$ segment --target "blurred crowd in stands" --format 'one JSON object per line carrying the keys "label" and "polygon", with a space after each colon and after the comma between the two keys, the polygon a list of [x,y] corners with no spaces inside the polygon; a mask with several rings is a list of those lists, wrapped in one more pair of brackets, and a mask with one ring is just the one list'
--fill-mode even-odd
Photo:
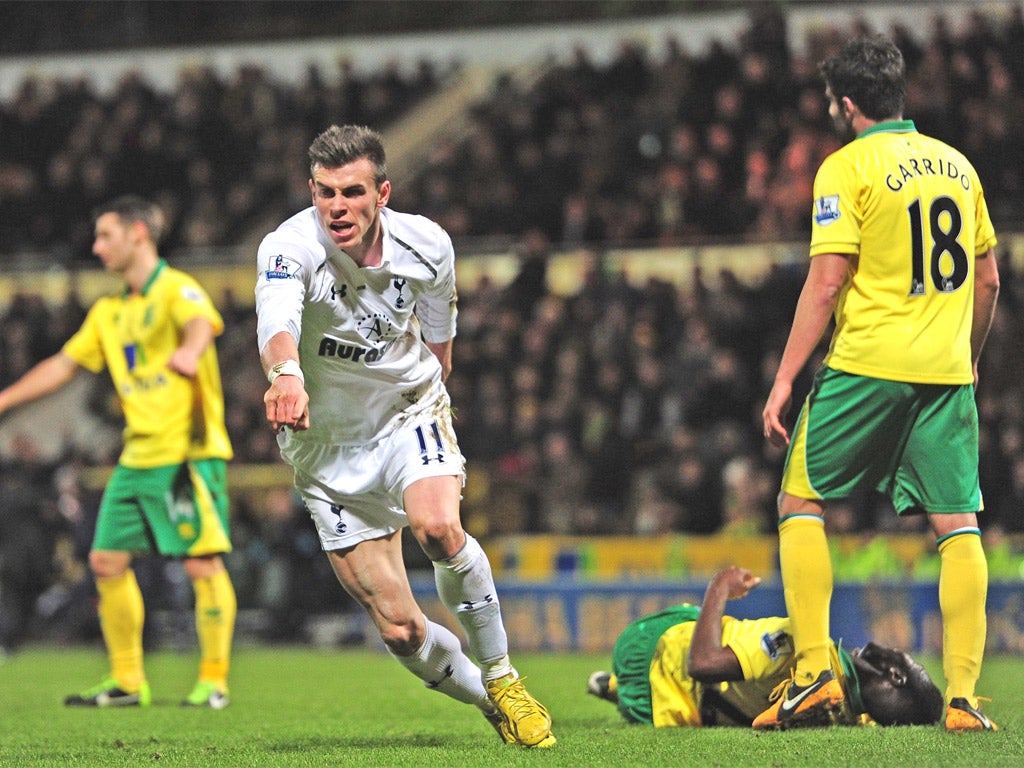
{"label": "blurred crowd in stands", "polygon": [[10,101],[0,105],[0,251],[41,254],[60,264],[91,260],[91,209],[121,193],[143,193],[160,203],[168,215],[169,231],[161,244],[164,252],[232,245],[271,207],[293,209],[307,204],[305,152],[313,136],[333,121],[356,122],[386,128],[393,118],[438,88],[438,77],[428,61],[411,77],[392,63],[370,76],[357,76],[350,60],[342,58],[330,75],[311,65],[302,87],[284,88],[261,63],[240,66],[231,78],[222,78],[212,66],[196,65],[182,69],[174,92],[159,93],[136,72],[128,72],[113,95],[100,96],[87,79],[26,78]]}
{"label": "blurred crowd in stands", "polygon": [[[837,147],[814,63],[853,29],[821,28],[797,56],[771,3],[741,40],[717,43],[703,56],[686,52],[671,40],[659,55],[627,40],[607,67],[595,65],[580,47],[567,65],[554,62],[531,88],[502,76],[488,101],[475,107],[469,140],[436,142],[418,179],[392,196],[395,209],[426,213],[447,227],[458,243],[497,235],[514,238],[522,267],[510,285],[463,285],[451,391],[461,445],[469,460],[464,522],[477,536],[543,532],[560,534],[771,533],[782,455],[761,438],[759,415],[785,341],[804,268],[778,266],[754,285],[727,271],[706,275],[698,262],[683,286],[654,280],[641,284],[608,269],[602,254],[609,245],[803,239],[809,227],[811,183],[820,160]],[[284,89],[261,64],[241,69],[230,83],[201,67],[183,73],[176,93],[158,93],[133,76],[109,100],[96,97],[88,83],[27,80],[0,112],[0,241],[4,250],[37,252],[72,261],[89,257],[91,205],[128,190],[154,196],[175,222],[163,253],[232,244],[253,221],[284,216],[307,204],[304,154],[311,135],[330,122],[364,122],[381,128],[445,81],[427,61],[411,81],[392,67],[359,79],[344,61],[331,77],[312,69],[302,88]],[[894,28],[910,67],[906,114],[925,131],[959,146],[977,166],[1000,233],[1024,226],[1024,20],[1016,3],[1009,20],[996,24],[975,10],[956,33],[940,14],[929,31]],[[29,435],[0,468],[0,647],[16,645],[30,618],[83,613],[84,565],[98,493],[81,482],[82,467],[112,462],[117,454],[73,451],[54,462],[38,461]],[[1004,244],[999,252],[1004,287],[978,386],[986,531],[1024,534],[1024,359],[1016,342],[1024,336],[1024,282]],[[309,522],[284,489],[259,498],[235,497],[233,570],[241,606],[270,606],[282,636],[298,626],[310,594],[309,579],[336,591]],[[264,380],[255,348],[255,318],[250,298],[226,293],[217,298],[227,325],[219,347],[237,464],[276,463],[277,446],[263,419]],[[0,318],[0,387],[58,349],[80,323],[86,311],[73,293],[59,307],[27,292],[16,297]],[[829,522],[838,531],[922,531],[923,518],[898,521],[879,497],[851,499],[849,513]],[[570,296],[553,293],[546,278],[552,254],[570,249],[585,254],[587,266]],[[116,427],[105,378],[98,378],[89,406]]]}
{"label": "blurred crowd in stands", "polygon": [[[809,231],[808,209],[814,173],[824,157],[838,147],[816,65],[851,33],[876,30],[824,26],[809,33],[798,54],[788,39],[781,3],[758,5],[747,32],[735,41],[713,43],[709,52],[694,56],[670,38],[661,52],[627,39],[607,66],[595,65],[585,48],[577,46],[570,64],[555,63],[528,89],[509,77],[498,82],[493,97],[475,110],[473,136],[461,144],[438,142],[408,210],[428,210],[455,235],[490,236],[541,229],[551,241],[572,247],[582,244],[677,243],[698,238],[786,239]],[[968,12],[955,33],[945,15],[934,15],[932,30],[912,30],[898,23],[891,31],[906,56],[908,71],[906,112],[924,132],[960,147],[978,168],[997,221],[1016,220],[1024,202],[1024,147],[1016,138],[1024,125],[1024,22],[1019,4],[1014,4],[1011,18],[995,25],[979,8]]]}
{"label": "blurred crowd in stands", "polygon": [[[595,244],[678,243],[703,238],[790,238],[807,232],[811,182],[821,159],[837,147],[815,64],[855,29],[826,26],[810,30],[798,46],[789,40],[781,3],[754,5],[748,29],[735,40],[713,40],[707,51],[692,52],[671,36],[656,51],[646,43],[623,39],[614,57],[598,64],[580,43],[567,60],[553,56],[536,81],[501,74],[487,99],[472,108],[469,138],[455,133],[431,144],[415,181],[394,191],[392,206],[432,216],[446,227],[459,245],[483,238],[521,237],[536,229],[562,248]],[[0,250],[37,252],[59,260],[89,260],[91,207],[122,192],[145,192],[165,205],[172,224],[164,250],[234,246],[241,236],[306,204],[305,150],[313,136],[331,122],[365,123],[386,131],[394,120],[443,87],[453,73],[426,59],[410,73],[393,62],[364,75],[345,59],[312,67],[297,86],[275,79],[271,64],[253,61],[227,77],[202,64],[182,69],[174,92],[158,92],[137,73],[128,73],[114,94],[101,97],[87,79],[26,78],[0,112]],[[997,224],[1014,218],[1024,202],[1024,147],[1018,140],[1024,121],[1024,15],[1018,2],[997,19],[973,8],[955,23],[939,12],[927,31],[895,24],[891,30],[906,55],[909,77],[906,111],[921,130],[962,148],[981,173]]]}
{"label": "blurred crowd in stands", "polygon": [[[758,284],[746,285],[727,269],[706,277],[698,264],[689,283],[678,286],[652,279],[640,287],[604,270],[596,252],[576,294],[564,298],[544,290],[543,257],[527,262],[518,279],[500,291],[484,284],[460,297],[460,326],[450,387],[457,410],[456,428],[476,476],[467,489],[467,507],[481,534],[538,531],[568,534],[763,533],[774,531],[776,496],[783,454],[762,440],[760,413],[783,347],[804,274],[803,267],[776,267]],[[1024,359],[1014,341],[1024,330],[1024,280],[1002,250],[1003,293],[988,347],[981,363],[978,396],[981,424],[985,525],[1024,533]],[[851,514],[841,521],[845,531],[885,528],[918,530],[924,519],[898,523],[884,500],[874,495],[850,500]],[[796,395],[792,418],[810,384],[811,365]]]}

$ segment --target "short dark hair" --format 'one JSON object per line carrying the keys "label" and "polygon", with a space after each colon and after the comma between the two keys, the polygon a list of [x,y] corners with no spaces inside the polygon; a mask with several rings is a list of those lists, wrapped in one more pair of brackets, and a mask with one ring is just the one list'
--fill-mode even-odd
{"label": "short dark hair", "polygon": [[906,89],[905,66],[902,54],[894,42],[884,35],[877,34],[850,40],[835,55],[819,63],[819,71],[836,101],[847,96],[867,118],[878,121],[902,116]]}
{"label": "short dark hair", "polygon": [[102,216],[108,213],[114,213],[125,225],[140,221],[145,225],[153,242],[158,243],[163,235],[166,223],[164,213],[158,205],[138,195],[123,195],[95,208],[91,217],[94,223]]}
{"label": "short dark hair", "polygon": [[353,125],[338,126],[332,125],[315,138],[308,150],[311,177],[318,168],[337,168],[362,158],[368,159],[374,167],[374,178],[378,186],[387,180],[386,159],[382,136],[368,127]]}
{"label": "short dark hair", "polygon": [[912,663],[905,669],[906,679],[904,686],[861,690],[863,702],[868,713],[878,724],[886,726],[895,725],[931,725],[940,721],[944,710],[944,697],[925,670],[918,664]]}

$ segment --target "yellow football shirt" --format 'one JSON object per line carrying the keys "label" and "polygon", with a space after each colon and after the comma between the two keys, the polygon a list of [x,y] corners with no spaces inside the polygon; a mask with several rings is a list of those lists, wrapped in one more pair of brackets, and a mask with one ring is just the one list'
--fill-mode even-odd
{"label": "yellow football shirt", "polygon": [[[788,619],[779,616],[745,621],[725,615],[722,620],[722,644],[732,649],[740,663],[745,678],[740,681],[724,682],[717,685],[719,696],[751,720],[766,708],[770,693],[782,681],[788,677],[793,664],[793,649]],[[696,622],[686,622],[672,627],[663,634],[658,643],[650,670],[653,722],[656,727],[677,726],[697,727],[703,725],[700,712],[705,687],[691,678],[688,672],[688,653]]]}
{"label": "yellow football shirt", "polygon": [[850,255],[850,275],[835,312],[836,326],[825,363],[832,368],[863,376],[918,383],[964,384],[973,382],[970,340],[974,297],[974,257],[997,243],[978,175],[969,161],[953,147],[917,132],[911,120],[880,123],[826,158],[816,175],[810,257],[830,253]]}
{"label": "yellow football shirt", "polygon": [[[684,622],[669,628],[659,639],[650,667],[650,675],[653,722],[654,727],[698,727],[710,725],[746,725],[767,708],[773,690],[781,683],[790,679],[795,663],[790,621],[787,617],[768,617],[757,619],[739,619],[729,616],[722,616],[722,643],[734,652],[742,670],[743,679],[708,685],[693,680],[688,671],[688,656],[696,621]],[[859,686],[851,686],[838,647],[830,641],[830,667],[849,697],[860,701]],[[848,724],[869,722],[870,718],[854,716],[848,704],[838,716],[837,722]],[[701,709],[713,710],[714,723],[704,723]],[[713,700],[708,688],[714,688]]]}
{"label": "yellow football shirt", "polygon": [[169,370],[167,363],[180,342],[182,329],[188,321],[199,316],[211,321],[216,336],[223,332],[223,320],[207,294],[189,274],[171,268],[162,259],[138,296],[127,291],[100,299],[93,305],[80,329],[65,344],[62,351],[82,367],[97,373],[107,368],[119,396],[125,419],[124,446],[119,462],[130,468],[145,468],[173,464],[192,459],[217,458],[230,459],[233,454],[224,422],[224,404],[216,347],[211,343],[201,358],[194,381]]}

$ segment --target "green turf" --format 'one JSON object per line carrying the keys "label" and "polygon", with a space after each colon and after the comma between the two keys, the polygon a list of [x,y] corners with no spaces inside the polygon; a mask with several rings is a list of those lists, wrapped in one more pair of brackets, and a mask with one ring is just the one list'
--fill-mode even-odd
{"label": "green turf", "polygon": [[[1003,727],[998,733],[950,735],[938,728],[835,728],[829,730],[760,734],[744,729],[654,729],[623,724],[611,706],[583,693],[588,672],[607,665],[606,656],[520,655],[515,659],[531,690],[552,710],[558,744],[551,750],[527,750],[503,745],[475,710],[427,690],[382,652],[242,648],[236,653],[232,678],[232,706],[221,712],[182,709],[177,705],[192,684],[196,661],[190,654],[151,653],[146,661],[155,701],[147,710],[70,710],[60,704],[63,695],[95,683],[105,671],[102,651],[98,649],[33,649],[14,656],[0,667],[0,766],[80,766],[90,768],[109,766],[252,766],[262,768],[281,766],[459,766],[512,768],[516,766],[748,766],[821,768],[825,766],[950,766],[954,768],[1024,766],[1024,719],[1021,710],[1024,665],[1015,657],[989,657],[979,692],[994,699],[985,709]],[[934,659],[928,668],[938,677]]]}

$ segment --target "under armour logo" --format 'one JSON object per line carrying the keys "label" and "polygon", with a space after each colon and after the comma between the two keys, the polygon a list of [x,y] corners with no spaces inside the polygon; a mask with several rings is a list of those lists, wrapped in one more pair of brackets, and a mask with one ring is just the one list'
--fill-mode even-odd
{"label": "under armour logo", "polygon": [[441,678],[435,681],[427,681],[425,686],[431,689],[436,689],[447,679],[452,677],[454,673],[453,665],[447,665]]}
{"label": "under armour logo", "polygon": [[[422,426],[416,426],[415,431],[417,436],[422,464],[426,467],[432,461],[436,461],[441,464],[445,463],[444,446],[441,437],[439,428],[436,422],[432,422],[429,428],[431,441],[430,441]],[[432,446],[427,443],[432,442]]]}
{"label": "under armour logo", "polygon": [[481,600],[476,601],[470,600],[465,600],[460,603],[460,610],[469,611],[478,609],[494,602],[494,597],[490,593]]}

